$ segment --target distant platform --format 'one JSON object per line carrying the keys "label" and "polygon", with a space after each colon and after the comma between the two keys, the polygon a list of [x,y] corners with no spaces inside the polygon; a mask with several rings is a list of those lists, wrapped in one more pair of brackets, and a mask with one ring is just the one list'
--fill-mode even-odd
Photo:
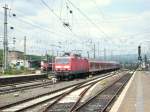
{"label": "distant platform", "polygon": [[7,78],[20,77],[29,76],[40,75],[42,74],[19,74],[21,75],[18,74],[16,75],[2,75],[1,74],[0,79]]}
{"label": "distant platform", "polygon": [[38,79],[42,78],[44,78],[48,77],[44,74],[23,74],[19,75],[6,75],[0,76],[0,84],[14,83],[18,82],[29,81]]}
{"label": "distant platform", "polygon": [[118,99],[115,103],[110,112],[150,112],[150,71],[136,71],[135,73],[130,80],[121,94],[118,98]]}

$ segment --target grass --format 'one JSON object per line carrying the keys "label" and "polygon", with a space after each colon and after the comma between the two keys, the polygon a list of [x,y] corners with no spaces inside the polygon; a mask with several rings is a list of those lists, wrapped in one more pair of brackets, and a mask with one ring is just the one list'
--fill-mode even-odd
{"label": "grass", "polygon": [[27,74],[31,74],[35,73],[35,70],[22,69],[20,70],[14,69],[10,69],[6,71],[4,72],[6,73],[2,73],[2,71],[0,71],[0,74],[7,75],[16,75]]}

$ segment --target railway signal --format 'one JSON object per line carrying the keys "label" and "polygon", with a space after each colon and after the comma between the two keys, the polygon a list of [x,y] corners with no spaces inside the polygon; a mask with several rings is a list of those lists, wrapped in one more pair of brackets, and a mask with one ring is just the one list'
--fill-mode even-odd
{"label": "railway signal", "polygon": [[141,50],[141,46],[138,46],[138,60],[141,61],[142,61]]}

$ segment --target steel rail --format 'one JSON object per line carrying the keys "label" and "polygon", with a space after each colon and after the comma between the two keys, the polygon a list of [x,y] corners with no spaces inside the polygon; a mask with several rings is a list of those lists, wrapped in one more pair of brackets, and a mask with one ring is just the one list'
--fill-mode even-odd
{"label": "steel rail", "polygon": [[[47,102],[51,100],[57,99],[57,100],[61,98],[64,98],[62,97],[68,94],[69,94],[70,90],[69,92],[61,93],[63,94],[57,95],[55,96],[40,102],[34,104],[27,107],[25,107],[21,109],[14,111],[17,112],[21,112],[25,110],[33,107],[40,104]],[[71,88],[72,91],[78,88],[79,89],[80,87],[80,85],[84,85],[82,83],[76,86],[72,89]],[[89,85],[91,84],[87,84],[87,85],[81,86],[84,87]],[[58,102],[56,101],[52,103]],[[78,87],[78,86],[79,86],[79,87]]]}
{"label": "steel rail", "polygon": [[[88,80],[75,84],[73,84],[69,86],[63,88],[50,92],[46,93],[33,97],[26,99],[24,99],[20,101],[10,104],[6,105],[2,107],[0,107],[0,110],[3,110],[8,108],[13,107],[17,105],[25,103],[38,98],[43,97],[46,95],[50,95],[56,93],[60,91],[62,91],[70,87],[75,86],[81,84],[81,85],[93,80],[96,80],[98,78],[103,78],[101,80],[104,78],[102,77],[106,78],[114,75],[115,73],[110,75],[107,75],[109,74],[101,76]],[[37,104],[32,105],[28,107],[24,108],[18,111],[20,111],[25,110],[37,105],[41,103],[47,102],[49,99],[48,100],[41,102]],[[58,95],[57,97],[61,97],[63,95]],[[53,98],[51,98],[51,100],[55,98],[57,98],[55,97]],[[117,72],[116,72],[117,75],[119,73]]]}
{"label": "steel rail", "polygon": [[[25,102],[31,101],[31,100],[37,99],[37,98],[43,97],[43,96],[50,95],[50,94],[53,94],[62,90],[68,89],[66,89],[73,86],[75,86],[79,84],[83,84],[87,82],[97,79],[97,78],[108,77],[109,75],[108,74],[78,83],[77,84],[70,85],[60,89],[62,89],[55,90],[51,92],[48,92],[37,96],[31,97],[31,98],[23,99],[23,100],[0,107],[0,110],[3,110],[7,108],[9,108],[21,104],[21,103],[25,103]],[[107,75],[108,75],[108,76]],[[110,75],[111,76],[111,75]]]}
{"label": "steel rail", "polygon": [[73,112],[77,112],[78,111],[88,104],[94,99],[105,91],[107,90],[120,80],[124,77],[127,75],[125,75],[121,77],[121,78],[114,82],[110,85],[104,88],[95,95],[89,99],[81,105],[77,107],[77,108],[73,110]]}
{"label": "steel rail", "polygon": [[87,88],[83,90],[83,91],[80,95],[80,96],[71,108],[69,112],[72,112],[79,104],[81,100],[90,88],[94,86],[94,85],[98,82],[94,83]]}
{"label": "steel rail", "polygon": [[119,88],[109,101],[105,106],[100,112],[105,112],[109,105],[111,104],[118,94],[123,88],[130,78],[130,76]]}
{"label": "steel rail", "polygon": [[[111,105],[111,104],[115,99],[116,97],[121,91],[125,86],[131,77],[127,77],[129,78],[123,83],[112,97],[108,103],[106,105],[100,112],[105,112],[109,105]],[[131,74],[133,75],[134,74],[136,70]]]}
{"label": "steel rail", "polygon": [[5,89],[0,89],[0,95],[4,94],[11,93],[24,90],[36,88],[46,86],[53,84],[52,81],[47,81],[49,82],[42,82],[37,84],[33,84],[29,85],[31,84],[27,85],[18,87],[14,87]]}
{"label": "steel rail", "polygon": [[42,112],[48,112],[50,108],[51,108],[55,105],[63,98],[72,92],[74,92],[74,91],[89,85],[91,85],[82,92],[84,93],[81,93],[81,96],[79,98],[71,108],[70,112],[73,111],[73,110],[78,104],[84,95],[87,91],[89,89],[98,82],[103,80],[109,77],[111,77],[115,75],[115,74],[112,75],[110,75],[96,81],[83,86],[82,85],[84,84],[81,84],[73,88],[69,91],[64,93],[65,94],[61,94],[63,95],[61,96],[51,104],[46,107]]}

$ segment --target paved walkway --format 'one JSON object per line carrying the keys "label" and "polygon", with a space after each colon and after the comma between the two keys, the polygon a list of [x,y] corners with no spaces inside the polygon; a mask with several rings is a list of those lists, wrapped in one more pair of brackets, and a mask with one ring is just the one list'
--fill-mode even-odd
{"label": "paved walkway", "polygon": [[150,72],[138,71],[137,71],[127,92],[119,108],[116,112],[150,112]]}

